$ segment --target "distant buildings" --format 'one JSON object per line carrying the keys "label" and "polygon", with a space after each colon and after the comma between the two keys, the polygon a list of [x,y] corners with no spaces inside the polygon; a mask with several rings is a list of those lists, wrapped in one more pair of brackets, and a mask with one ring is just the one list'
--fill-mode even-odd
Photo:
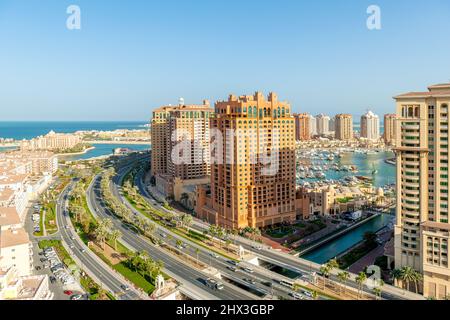
{"label": "distant buildings", "polygon": [[310,119],[311,119],[309,114],[303,113],[301,114],[295,114],[293,115],[295,120],[295,137],[297,141],[307,141],[311,139]]}
{"label": "distant buildings", "polygon": [[352,115],[348,114],[339,114],[335,116],[335,138],[338,140],[350,141],[353,140],[354,136],[353,129],[353,120]]}
{"label": "distant buildings", "polygon": [[[217,160],[212,162],[211,169],[211,186],[202,186],[198,188],[196,204],[196,212],[199,218],[207,220],[212,223],[221,225],[230,229],[240,229],[248,226],[260,228],[283,222],[293,222],[296,216],[295,205],[295,126],[290,105],[286,102],[279,101],[276,93],[270,93],[267,100],[262,93],[258,92],[251,96],[238,96],[231,95],[227,101],[216,102],[215,109],[216,115],[211,121],[211,127],[218,130],[225,137],[223,152],[213,152],[212,156]],[[225,135],[229,129],[238,130],[242,134],[238,137]],[[270,163],[263,164],[263,154],[270,155]]]}
{"label": "distant buildings", "polygon": [[56,151],[72,149],[78,145],[82,142],[81,138],[77,135],[73,134],[69,134],[55,133],[54,131],[50,131],[47,135],[38,137],[30,140],[25,140],[20,143],[20,149],[24,151],[32,151],[41,150]]}
{"label": "distant buildings", "polygon": [[450,232],[449,213],[449,122],[450,84],[442,84],[429,87],[427,92],[413,92],[396,96],[396,133],[397,189],[397,209],[395,231],[395,268],[401,268],[408,265],[423,274],[423,292],[426,297],[433,297],[439,299],[446,299],[450,293],[450,279],[449,250]]}
{"label": "distant buildings", "polygon": [[323,114],[320,114],[315,117],[316,118],[317,128],[317,135],[319,135],[321,136],[329,134],[330,130],[329,127],[330,121],[330,117]]}
{"label": "distant buildings", "polygon": [[317,121],[315,117],[311,115],[309,115],[309,121],[310,127],[309,132],[311,137],[315,137],[318,134],[317,129]]}
{"label": "distant buildings", "polygon": [[379,117],[372,112],[373,111],[369,111],[361,117],[361,137],[370,141],[375,141],[379,139],[380,137],[380,122]]}
{"label": "distant buildings", "polygon": [[384,132],[383,137],[386,145],[395,145],[396,135],[396,126],[395,122],[396,118],[396,114],[386,114],[384,117]]}
{"label": "distant buildings", "polygon": [[[179,201],[187,186],[201,184],[209,181],[210,169],[210,119],[214,114],[214,110],[210,107],[209,102],[205,100],[203,105],[184,105],[184,101],[177,106],[165,106],[157,109],[153,113],[151,128],[152,144],[151,173],[155,177],[157,189],[163,194],[167,196],[173,196],[175,200]],[[188,144],[184,154],[178,148],[181,143]]]}

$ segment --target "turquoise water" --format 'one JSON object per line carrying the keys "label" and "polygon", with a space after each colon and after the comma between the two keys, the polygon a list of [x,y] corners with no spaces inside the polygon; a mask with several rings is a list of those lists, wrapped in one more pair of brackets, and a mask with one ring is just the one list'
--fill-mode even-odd
{"label": "turquoise water", "polygon": [[78,160],[84,160],[97,157],[109,155],[113,154],[113,150],[117,148],[127,148],[136,151],[150,150],[150,145],[139,145],[117,144],[93,144],[94,149],[87,152],[87,153],[79,155],[67,156],[63,156],[63,159],[71,161]]}
{"label": "turquoise water", "polygon": [[2,152],[16,149],[16,147],[0,147],[0,152]]}
{"label": "turquoise water", "polygon": [[[312,165],[327,166],[335,163],[341,166],[355,166],[358,168],[358,172],[354,173],[345,171],[335,171],[331,169],[324,172],[327,180],[341,180],[349,176],[364,176],[373,178],[373,183],[375,187],[382,187],[386,185],[395,183],[396,173],[396,167],[385,162],[386,159],[394,158],[394,153],[390,152],[379,152],[374,154],[352,153],[346,153],[341,156],[343,157],[332,162],[328,162],[324,160],[314,160]],[[318,179],[305,179],[299,181],[306,181],[311,182],[318,181]],[[374,169],[378,171],[376,174],[372,174]]]}
{"label": "turquoise water", "polygon": [[323,264],[350,248],[362,240],[365,233],[368,232],[375,232],[386,226],[394,220],[394,216],[383,214],[371,220],[346,234],[302,256],[301,258],[312,261],[319,264]]}
{"label": "turquoise water", "polygon": [[109,131],[119,129],[144,129],[145,122],[120,122],[116,121],[114,122],[96,121],[88,122],[90,121],[76,122],[65,121],[55,122],[50,121],[34,122],[18,121],[4,122],[0,121],[0,138],[6,138],[18,140],[35,138],[37,136],[46,134],[52,130],[59,133],[71,133],[82,130],[98,130]]}

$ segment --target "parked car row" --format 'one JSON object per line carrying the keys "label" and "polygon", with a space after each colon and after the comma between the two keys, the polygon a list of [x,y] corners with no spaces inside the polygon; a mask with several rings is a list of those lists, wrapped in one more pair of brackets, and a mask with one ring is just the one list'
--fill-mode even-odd
{"label": "parked car row", "polygon": [[65,266],[60,260],[56,252],[53,247],[43,249],[42,255],[44,256],[40,260],[43,264],[44,268],[50,268],[53,275],[50,280],[53,284],[57,279],[60,280],[63,285],[67,285],[75,283],[75,279],[70,275]]}

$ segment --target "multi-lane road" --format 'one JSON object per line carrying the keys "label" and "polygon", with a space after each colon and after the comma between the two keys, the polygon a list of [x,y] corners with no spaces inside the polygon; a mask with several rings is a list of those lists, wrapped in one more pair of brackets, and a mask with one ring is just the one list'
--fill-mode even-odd
{"label": "multi-lane road", "polygon": [[104,288],[114,294],[117,299],[126,300],[134,300],[143,298],[143,295],[131,288],[131,286],[122,276],[117,274],[105,263],[92,252],[81,240],[75,231],[72,225],[67,208],[69,195],[73,184],[71,184],[62,192],[57,201],[56,206],[57,223],[60,237],[69,253],[79,266],[83,270],[92,278]]}
{"label": "multi-lane road", "polygon": [[225,282],[223,290],[214,290],[210,289],[205,285],[205,281],[209,276],[205,273],[186,263],[177,257],[169,253],[160,247],[153,244],[149,240],[138,234],[122,223],[122,221],[113,215],[106,207],[101,196],[100,185],[100,176],[96,176],[87,191],[88,204],[92,212],[98,217],[103,219],[107,218],[111,219],[116,229],[120,230],[122,234],[121,241],[132,250],[147,252],[151,258],[157,261],[162,261],[164,264],[164,272],[178,281],[181,285],[181,290],[185,293],[189,292],[192,298],[210,300],[242,300],[257,299],[258,297],[246,291],[231,285]]}

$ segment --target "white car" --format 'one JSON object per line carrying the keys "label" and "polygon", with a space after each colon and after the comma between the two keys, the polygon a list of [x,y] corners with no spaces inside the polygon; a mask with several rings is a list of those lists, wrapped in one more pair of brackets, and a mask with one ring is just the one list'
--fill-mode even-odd
{"label": "white car", "polygon": [[296,300],[303,300],[304,298],[302,295],[296,292],[294,292],[293,294],[292,292],[292,297]]}
{"label": "white car", "polygon": [[254,272],[253,269],[252,269],[248,267],[244,267],[243,270],[249,273],[253,273]]}

